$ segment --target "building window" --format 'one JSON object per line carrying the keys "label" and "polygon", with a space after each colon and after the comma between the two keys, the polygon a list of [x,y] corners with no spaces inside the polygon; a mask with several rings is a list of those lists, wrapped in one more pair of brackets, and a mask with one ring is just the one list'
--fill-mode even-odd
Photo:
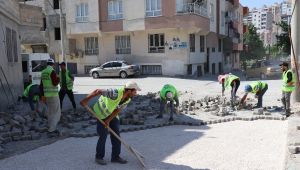
{"label": "building window", "polygon": [[131,54],[131,47],[130,36],[116,36],[115,39],[115,44],[116,54]]}
{"label": "building window", "polygon": [[212,46],[212,52],[214,53],[216,51],[214,46],[213,48]]}
{"label": "building window", "polygon": [[55,40],[61,40],[61,37],[60,28],[54,28],[55,34]]}
{"label": "building window", "polygon": [[205,52],[205,37],[204,36],[200,36],[200,52]]}
{"label": "building window", "polygon": [[165,52],[164,39],[164,34],[149,34],[148,37],[148,41],[149,53],[163,53]]}
{"label": "building window", "polygon": [[111,0],[109,1],[108,2],[108,20],[114,20],[123,19],[123,7],[122,0]]}
{"label": "building window", "polygon": [[55,9],[59,9],[59,0],[53,0],[53,8]]}
{"label": "building window", "polygon": [[88,20],[88,4],[86,3],[81,3],[80,5],[76,5],[76,22],[87,22]]}
{"label": "building window", "polygon": [[16,31],[9,28],[6,28],[6,51],[8,62],[18,62],[18,52],[17,39],[17,35]]}
{"label": "building window", "polygon": [[222,39],[219,39],[218,42],[218,52],[222,52]]}
{"label": "building window", "polygon": [[161,0],[146,0],[146,16],[150,17],[153,16],[160,16],[162,15],[161,4]]}
{"label": "building window", "polygon": [[210,20],[213,21],[214,21],[214,6],[211,2],[210,7],[210,14],[209,17],[210,15]]}
{"label": "building window", "polygon": [[97,55],[98,53],[99,48],[98,47],[98,38],[96,37],[86,37],[84,38],[85,46],[85,55]]}
{"label": "building window", "polygon": [[190,45],[190,52],[195,52],[195,34],[191,34],[189,35]]}

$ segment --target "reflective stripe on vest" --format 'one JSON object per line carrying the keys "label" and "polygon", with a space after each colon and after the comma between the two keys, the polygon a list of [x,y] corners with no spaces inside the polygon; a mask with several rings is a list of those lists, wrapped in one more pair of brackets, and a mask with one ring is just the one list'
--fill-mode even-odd
{"label": "reflective stripe on vest", "polygon": [[[66,83],[67,87],[68,90],[72,90],[73,88],[73,81],[69,75],[70,75],[70,74],[69,70],[66,69],[65,75],[66,79]],[[61,70],[59,74],[60,78],[60,85],[62,88],[62,76],[61,72],[62,72]]]}
{"label": "reflective stripe on vest", "polygon": [[266,83],[258,81],[256,82],[255,82],[251,84],[250,85],[252,89],[251,93],[254,93],[255,94],[260,90],[264,89],[266,87]]}
{"label": "reflective stripe on vest", "polygon": [[53,97],[58,96],[58,86],[54,86],[52,83],[51,76],[52,71],[54,70],[53,67],[49,66],[47,66],[47,68],[42,71],[41,75],[42,83],[43,83],[44,95],[46,97]]}
{"label": "reflective stripe on vest", "polygon": [[[296,83],[295,75],[292,70],[287,70],[289,71],[284,72],[282,75],[283,82],[282,91],[287,92],[291,92],[295,90],[295,81]],[[290,72],[292,75],[292,85],[288,85],[287,81],[288,81],[287,73],[288,74]]]}
{"label": "reflective stripe on vest", "polygon": [[239,79],[240,78],[234,75],[230,74],[225,78],[224,85],[226,89],[227,89],[231,87],[231,83],[235,80]]}
{"label": "reflective stripe on vest", "polygon": [[161,99],[166,100],[166,94],[167,92],[171,92],[173,94],[173,98],[176,98],[174,97],[178,96],[177,90],[176,89],[173,85],[167,84],[166,85],[165,84],[160,92],[160,95]]}
{"label": "reflective stripe on vest", "polygon": [[[103,120],[104,119],[111,115],[114,110],[118,107],[121,100],[123,96],[125,89],[123,88],[117,89],[118,95],[117,99],[113,100],[107,97],[101,96],[98,100],[94,105],[93,108],[98,118]],[[129,99],[120,106],[124,106],[128,104],[131,100]]]}

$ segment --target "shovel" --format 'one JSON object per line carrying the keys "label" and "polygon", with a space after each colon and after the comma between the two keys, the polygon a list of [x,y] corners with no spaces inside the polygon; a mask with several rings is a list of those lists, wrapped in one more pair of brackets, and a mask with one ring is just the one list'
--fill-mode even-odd
{"label": "shovel", "polygon": [[[144,162],[143,159],[144,158],[143,155],[133,148],[120,138],[120,136],[115,133],[109,126],[105,127],[107,128],[109,132],[117,138],[125,147],[133,156],[137,158],[139,162],[145,170],[146,167]],[[97,117],[96,114],[90,107],[86,106],[84,107],[96,118],[97,118],[98,121],[105,126],[106,126],[106,123],[102,120]]]}

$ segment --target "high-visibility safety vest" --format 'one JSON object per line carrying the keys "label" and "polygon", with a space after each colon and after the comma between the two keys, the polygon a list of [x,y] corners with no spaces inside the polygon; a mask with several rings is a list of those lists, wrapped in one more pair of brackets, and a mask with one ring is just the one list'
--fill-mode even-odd
{"label": "high-visibility safety vest", "polygon": [[[31,84],[29,85],[28,85],[24,91],[23,96],[27,97],[28,98],[29,97],[29,93],[32,86],[36,84]],[[33,102],[34,100],[35,102],[39,100],[39,96],[37,95],[36,94],[33,98]]]}
{"label": "high-visibility safety vest", "polygon": [[[116,91],[118,94],[117,98],[114,100],[104,96],[101,96],[95,104],[94,103],[93,109],[96,114],[97,117],[102,120],[110,116],[114,110],[118,107],[124,94],[125,89],[123,88],[118,88],[120,89],[116,89]],[[131,100],[132,99],[128,99],[127,101],[123,103],[120,107],[127,105]],[[117,118],[119,118],[118,115]]]}
{"label": "high-visibility safety vest", "polygon": [[239,80],[239,77],[235,76],[236,75],[229,74],[229,75],[225,77],[224,83],[224,87],[227,89],[231,87],[231,83],[235,80]]}
{"label": "high-visibility safety vest", "polygon": [[254,93],[255,94],[259,91],[265,88],[267,84],[268,83],[260,82],[262,81],[259,81],[255,82],[251,84],[250,85],[252,89],[251,93]]}
{"label": "high-visibility safety vest", "polygon": [[[291,92],[295,90],[295,81],[296,83],[295,75],[292,70],[287,70],[289,71],[285,71],[282,75],[283,82],[282,91],[287,92]],[[290,72],[292,75],[292,85],[288,85],[287,81],[288,81],[287,73],[288,74]]]}
{"label": "high-visibility safety vest", "polygon": [[160,92],[160,95],[161,99],[166,100],[166,95],[169,91],[170,92],[173,94],[173,99],[176,97],[178,97],[178,93],[176,89],[173,85],[167,84],[166,85],[165,84]]}
{"label": "high-visibility safety vest", "polygon": [[54,86],[52,83],[51,76],[52,71],[54,70],[53,67],[49,66],[47,66],[47,68],[42,71],[41,76],[42,81],[43,85],[44,95],[46,97],[54,97],[58,96],[58,86]]}
{"label": "high-visibility safety vest", "polygon": [[[71,77],[69,76],[70,74],[69,70],[66,69],[65,73],[66,81],[67,88],[68,90],[72,90],[73,88],[73,81]],[[61,72],[62,72],[61,70],[59,74],[60,78],[60,87],[62,87],[62,76]]]}

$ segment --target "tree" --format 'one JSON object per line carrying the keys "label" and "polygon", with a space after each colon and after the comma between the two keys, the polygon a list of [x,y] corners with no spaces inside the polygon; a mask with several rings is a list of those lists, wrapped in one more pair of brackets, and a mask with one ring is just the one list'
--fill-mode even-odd
{"label": "tree", "polygon": [[290,54],[291,49],[291,45],[288,33],[289,29],[289,25],[285,22],[282,21],[282,22],[275,24],[278,25],[281,27],[282,32],[281,34],[276,36],[277,41],[276,45],[280,50],[282,52],[288,54]]}
{"label": "tree", "polygon": [[244,44],[247,46],[247,50],[244,50],[241,54],[241,59],[242,61],[255,60],[262,59],[265,55],[265,50],[263,44],[263,43],[260,39],[259,35],[257,33],[257,29],[253,26],[255,25],[249,25],[248,27],[248,31],[245,35],[244,33]]}

